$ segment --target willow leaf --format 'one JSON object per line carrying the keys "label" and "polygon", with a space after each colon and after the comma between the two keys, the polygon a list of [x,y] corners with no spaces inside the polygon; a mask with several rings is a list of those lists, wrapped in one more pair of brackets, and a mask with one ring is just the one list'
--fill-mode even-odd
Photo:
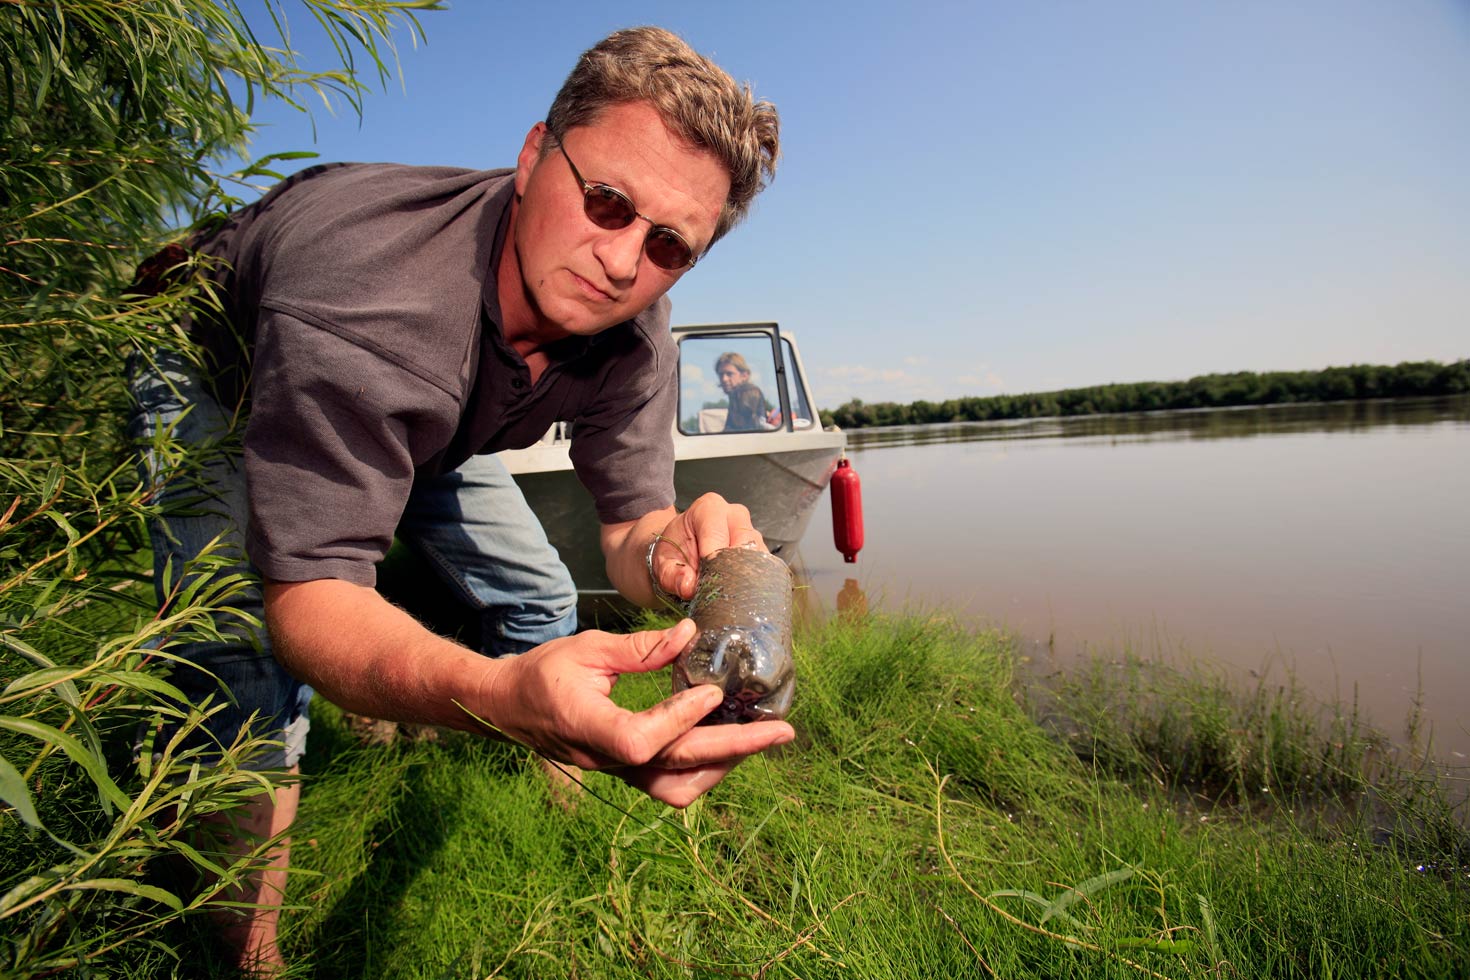
{"label": "willow leaf", "polygon": [[1134,875],[1134,868],[1126,867],[1100,875],[1068,888],[1048,906],[1041,919],[1042,924],[1054,917],[1059,917],[1073,904],[1113,885],[1129,879]]}
{"label": "willow leaf", "polygon": [[23,822],[30,826],[38,828],[42,826],[34,806],[29,790],[24,779],[14,765],[0,755],[0,800],[15,810]]}
{"label": "willow leaf", "polygon": [[51,667],[16,678],[6,686],[0,696],[9,697],[19,692],[31,691],[38,693],[50,689],[64,702],[73,707],[79,706],[79,693],[71,677],[77,672],[75,668],[61,667]]}
{"label": "willow leaf", "polygon": [[166,905],[177,912],[182,911],[183,905],[179,898],[172,893],[160,887],[145,884],[131,879],[109,878],[98,878],[78,881],[67,886],[71,890],[96,890],[121,892],[151,899]]}
{"label": "willow leaf", "polygon": [[123,688],[161,695],[177,703],[187,703],[188,699],[179,688],[156,675],[142,670],[132,671],[111,671],[99,672],[95,675],[98,680],[114,683]]}
{"label": "willow leaf", "polygon": [[84,770],[97,788],[105,810],[110,814],[113,806],[125,812],[132,803],[110,777],[101,758],[91,752],[77,739],[51,726],[29,719],[5,716],[0,716],[0,727],[32,736],[59,748],[74,762]]}

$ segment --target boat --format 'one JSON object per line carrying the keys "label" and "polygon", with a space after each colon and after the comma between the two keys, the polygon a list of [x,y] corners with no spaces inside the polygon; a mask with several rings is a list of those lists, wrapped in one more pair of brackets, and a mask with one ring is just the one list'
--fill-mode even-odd
{"label": "boat", "polygon": [[[682,511],[701,495],[711,491],[746,506],[771,552],[790,562],[844,450],[847,436],[835,426],[824,428],[815,410],[795,338],[773,322],[676,326],[672,330],[679,349],[679,410],[673,428],[676,506]],[[571,440],[566,423],[557,423],[535,446],[499,453],[572,575],[584,604],[617,600],[607,576],[600,546],[600,527],[590,495],[576,478],[569,456]],[[730,400],[719,384],[717,363],[732,355],[748,369],[748,382],[756,387],[762,411],[751,429],[731,432],[726,425]]]}

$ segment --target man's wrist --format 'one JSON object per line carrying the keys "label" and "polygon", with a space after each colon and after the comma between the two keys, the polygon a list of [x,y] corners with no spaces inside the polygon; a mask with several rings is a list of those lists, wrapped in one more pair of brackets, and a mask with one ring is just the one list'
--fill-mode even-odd
{"label": "man's wrist", "polygon": [[500,728],[502,714],[498,707],[503,688],[507,682],[505,668],[513,658],[494,658],[480,656],[481,672],[474,685],[472,704],[458,703],[462,716],[452,726],[490,737],[508,739],[508,735]]}
{"label": "man's wrist", "polygon": [[665,590],[662,586],[656,573],[653,560],[656,549],[663,539],[661,535],[655,534],[652,538],[646,554],[646,564],[650,582],[654,597],[657,602],[664,605],[670,605],[682,608],[683,604],[679,597]]}

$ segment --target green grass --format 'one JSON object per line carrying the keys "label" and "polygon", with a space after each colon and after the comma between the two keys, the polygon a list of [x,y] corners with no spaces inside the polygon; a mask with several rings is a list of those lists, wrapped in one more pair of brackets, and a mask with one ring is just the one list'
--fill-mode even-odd
{"label": "green grass", "polygon": [[[1470,896],[1462,818],[1426,790],[1388,792],[1404,783],[1377,772],[1380,791],[1351,770],[1340,732],[1314,730],[1284,701],[1261,715],[1250,696],[1207,687],[1189,690],[1198,703],[1165,718],[1141,699],[1082,680],[1061,695],[1073,718],[1091,719],[1083,758],[1022,706],[1005,638],[969,633],[940,618],[831,623],[801,636],[795,743],[744,764],[701,802],[681,813],[656,805],[600,773],[585,777],[590,791],[570,813],[553,805],[546,781],[524,749],[460,736],[372,748],[355,743],[330,705],[317,704],[314,728],[285,943],[299,977],[934,977],[1465,976],[1470,969]],[[667,689],[667,673],[624,679],[619,696],[629,704],[651,703]],[[1290,767],[1272,795],[1232,793],[1230,787]],[[1220,733],[1251,730],[1258,762]]]}

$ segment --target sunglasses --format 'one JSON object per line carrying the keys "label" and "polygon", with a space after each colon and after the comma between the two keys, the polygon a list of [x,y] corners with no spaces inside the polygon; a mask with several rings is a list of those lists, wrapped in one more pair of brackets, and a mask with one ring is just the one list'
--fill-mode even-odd
{"label": "sunglasses", "polygon": [[558,139],[558,145],[574,176],[583,188],[585,216],[595,225],[606,230],[620,230],[626,228],[639,218],[649,222],[651,227],[644,241],[644,252],[654,265],[667,271],[680,271],[693,266],[698,259],[687,241],[675,230],[655,223],[648,217],[638,212],[631,199],[623,192],[609,185],[585,181]]}

